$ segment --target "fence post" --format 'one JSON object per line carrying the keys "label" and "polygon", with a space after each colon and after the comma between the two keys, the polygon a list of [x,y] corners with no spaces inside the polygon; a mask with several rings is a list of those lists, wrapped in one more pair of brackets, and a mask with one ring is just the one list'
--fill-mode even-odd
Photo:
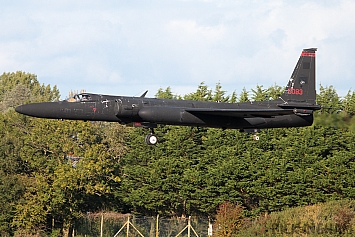
{"label": "fence post", "polygon": [[209,217],[208,224],[208,235],[209,237],[213,235],[213,227],[211,223],[210,219]]}
{"label": "fence post", "polygon": [[128,216],[127,227],[126,237],[129,237],[129,230],[130,220],[130,216]]}
{"label": "fence post", "polygon": [[159,237],[159,214],[157,214],[156,227],[156,237]]}
{"label": "fence post", "polygon": [[191,233],[190,235],[191,231],[191,216],[189,216],[188,221],[188,237],[190,237]]}
{"label": "fence post", "polygon": [[188,223],[188,225],[183,228],[184,229],[180,231],[175,237],[177,237],[181,235],[187,228],[188,230],[188,237],[192,236],[191,235],[191,228],[192,230],[195,235],[195,236],[199,237],[199,236],[192,226],[191,225],[191,216],[189,216]]}
{"label": "fence post", "polygon": [[100,237],[103,237],[103,225],[104,217],[104,213],[102,212],[101,218],[100,233]]}
{"label": "fence post", "polygon": [[119,236],[118,235],[124,228],[126,225],[126,237],[129,237],[129,226],[132,225],[133,229],[136,230],[141,237],[144,237],[142,233],[130,222],[130,216],[129,214],[127,222],[123,225],[119,231],[113,236],[115,237]]}

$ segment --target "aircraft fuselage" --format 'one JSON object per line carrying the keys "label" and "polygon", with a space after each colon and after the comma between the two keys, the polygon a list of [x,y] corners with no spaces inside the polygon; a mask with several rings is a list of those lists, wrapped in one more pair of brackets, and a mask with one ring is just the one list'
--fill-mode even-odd
{"label": "aircraft fuselage", "polygon": [[312,113],[300,116],[293,113],[289,113],[290,109],[285,110],[288,114],[281,115],[277,116],[273,115],[260,117],[247,112],[237,117],[226,114],[217,112],[212,114],[206,113],[192,113],[187,111],[187,109],[203,109],[231,111],[232,114],[234,110],[250,111],[267,109],[281,110],[276,101],[235,103],[223,103],[194,101],[161,99],[134,97],[114,96],[90,94],[85,94],[89,96],[91,100],[70,102],[66,101],[37,103],[20,106],[16,110],[21,113],[32,116],[44,118],[61,119],[118,122],[124,124],[133,123],[141,123],[146,124],[148,128],[150,124],[158,124],[188,126],[193,126],[242,129],[259,128],[294,127],[308,126],[312,124],[313,120]]}
{"label": "aircraft fuselage", "polygon": [[315,79],[315,58],[317,49],[312,48],[303,50],[283,93],[278,99],[255,102],[233,103],[204,102],[198,101],[145,98],[145,93],[140,97],[113,96],[87,93],[79,94],[67,100],[59,102],[48,102],[23,105],[16,108],[16,112],[31,116],[43,118],[78,120],[85,120],[115,122],[123,124],[133,123],[134,125],[151,129],[151,134],[147,135],[146,140],[148,144],[156,144],[157,140],[153,130],[158,124],[185,126],[196,126],[205,127],[241,129],[245,131],[256,131],[263,128],[277,128],[310,126],[313,122],[313,112],[321,108],[316,102]]}

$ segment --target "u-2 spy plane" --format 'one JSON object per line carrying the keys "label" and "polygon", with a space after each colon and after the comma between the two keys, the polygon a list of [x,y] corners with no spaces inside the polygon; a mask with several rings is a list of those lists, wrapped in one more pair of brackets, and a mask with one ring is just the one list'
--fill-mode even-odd
{"label": "u-2 spy plane", "polygon": [[139,97],[114,96],[97,94],[85,93],[78,94],[67,100],[56,102],[48,102],[28,104],[19,106],[15,109],[18,113],[41,118],[118,122],[122,124],[132,124],[137,127],[150,128],[150,133],[145,137],[146,144],[155,145],[158,141],[154,131],[158,124],[168,125],[189,126],[210,127],[228,129],[237,129],[248,132],[255,132],[254,139],[258,140],[257,132],[264,128],[277,128],[311,126],[313,122],[313,112],[321,108],[316,102],[315,79],[315,67],[316,47],[303,50],[285,89],[283,93],[278,99],[256,102],[231,103],[211,102],[149,98],[145,98],[145,93]]}

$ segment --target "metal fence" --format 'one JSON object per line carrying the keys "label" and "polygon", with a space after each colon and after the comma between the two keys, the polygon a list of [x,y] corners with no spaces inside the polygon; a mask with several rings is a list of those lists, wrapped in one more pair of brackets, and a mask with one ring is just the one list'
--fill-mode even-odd
{"label": "metal fence", "polygon": [[204,237],[208,236],[209,221],[207,217],[170,218],[160,217],[150,217],[127,214],[107,213],[97,213],[95,214],[89,214],[80,220],[75,227],[75,236],[92,237],[90,236],[115,237],[188,237],[193,236]]}

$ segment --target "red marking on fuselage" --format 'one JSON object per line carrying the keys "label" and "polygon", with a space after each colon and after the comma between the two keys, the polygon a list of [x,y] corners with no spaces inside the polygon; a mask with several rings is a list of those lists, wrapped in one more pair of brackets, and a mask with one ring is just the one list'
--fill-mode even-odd
{"label": "red marking on fuselage", "polygon": [[94,111],[92,112],[96,113],[97,109],[96,107],[90,106],[90,108]]}
{"label": "red marking on fuselage", "polygon": [[299,89],[289,88],[288,90],[288,94],[297,95],[302,95],[303,93],[303,89]]}
{"label": "red marking on fuselage", "polygon": [[317,55],[315,53],[311,52],[303,52],[302,51],[301,56],[308,57],[314,57]]}
{"label": "red marking on fuselage", "polygon": [[133,122],[133,126],[136,127],[142,127],[142,124],[139,122]]}

